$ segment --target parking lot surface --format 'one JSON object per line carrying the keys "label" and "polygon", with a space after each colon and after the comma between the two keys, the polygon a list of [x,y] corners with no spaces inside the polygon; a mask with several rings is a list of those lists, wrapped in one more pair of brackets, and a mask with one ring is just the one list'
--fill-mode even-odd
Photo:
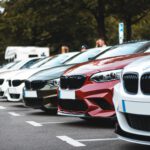
{"label": "parking lot surface", "polygon": [[83,120],[79,118],[58,116],[54,114],[47,114],[39,110],[35,110],[31,108],[24,107],[21,102],[17,103],[2,101],[0,101],[0,150],[32,150],[36,150],[40,149],[45,150],[72,150],[76,149],[83,150],[125,150],[134,150],[132,149],[141,150],[147,150],[150,148],[147,146],[139,145],[126,142],[122,141],[118,139],[114,132],[114,124],[110,121],[101,120],[97,121],[91,121],[91,122]]}

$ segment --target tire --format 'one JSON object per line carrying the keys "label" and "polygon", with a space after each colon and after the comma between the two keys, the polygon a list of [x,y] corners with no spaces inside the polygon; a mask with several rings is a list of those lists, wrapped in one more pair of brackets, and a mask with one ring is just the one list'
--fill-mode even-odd
{"label": "tire", "polygon": [[55,110],[53,107],[53,109],[45,107],[46,106],[42,106],[40,109],[43,111],[47,113],[53,114],[57,114],[57,107]]}

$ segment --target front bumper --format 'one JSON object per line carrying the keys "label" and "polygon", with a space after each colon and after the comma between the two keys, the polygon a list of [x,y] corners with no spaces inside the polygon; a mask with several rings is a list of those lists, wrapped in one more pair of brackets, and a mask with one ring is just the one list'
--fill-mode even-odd
{"label": "front bumper", "polygon": [[0,86],[0,99],[7,99],[8,93],[8,84],[6,80],[5,80],[3,84],[1,85]]}
{"label": "front bumper", "polygon": [[123,88],[120,84],[117,84],[114,89],[114,95],[113,99],[115,107],[117,118],[119,124],[116,131],[120,138],[126,141],[137,143],[139,144],[150,145],[150,106],[149,97],[148,95],[144,95],[141,93],[136,94],[138,95],[133,95],[126,93],[125,92]]}
{"label": "front bumper", "polygon": [[119,124],[116,124],[115,132],[121,140],[123,140],[128,142],[140,144],[145,145],[150,145],[150,137],[148,136],[139,135],[130,133],[124,131],[120,128]]}
{"label": "front bumper", "polygon": [[113,82],[97,83],[87,84],[80,88],[81,89],[74,90],[75,94],[75,98],[74,99],[70,97],[69,96],[69,91],[73,96],[73,91],[69,90],[65,90],[67,96],[65,97],[67,98],[63,98],[63,95],[61,96],[62,91],[65,91],[62,89],[59,90],[59,101],[58,114],[63,115],[72,116],[76,116],[81,117],[81,116],[89,118],[114,118],[115,114],[115,112],[112,101],[113,89],[114,85],[119,82],[117,81],[111,81]]}
{"label": "front bumper", "polygon": [[23,98],[23,91],[24,83],[19,86],[15,87],[9,87],[8,89],[8,93],[7,97],[8,101],[21,101]]}
{"label": "front bumper", "polygon": [[[23,98],[23,102],[24,102],[26,106],[31,107],[37,109],[39,109],[46,105],[48,105],[46,106],[50,109],[57,109],[58,102],[57,95],[57,91],[56,89],[53,89],[49,90],[42,90],[32,91],[24,90]],[[32,92],[36,93],[37,94],[32,94]],[[28,93],[30,94],[27,94]]]}

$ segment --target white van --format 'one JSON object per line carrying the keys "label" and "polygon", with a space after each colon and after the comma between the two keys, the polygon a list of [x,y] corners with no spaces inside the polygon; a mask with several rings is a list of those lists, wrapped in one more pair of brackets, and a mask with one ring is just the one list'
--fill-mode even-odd
{"label": "white van", "polygon": [[50,51],[48,47],[36,47],[32,46],[28,47],[30,46],[25,47],[19,46],[10,46],[6,48],[5,55],[5,59],[11,61],[17,61],[24,60],[30,58],[37,58],[48,57],[50,55]]}

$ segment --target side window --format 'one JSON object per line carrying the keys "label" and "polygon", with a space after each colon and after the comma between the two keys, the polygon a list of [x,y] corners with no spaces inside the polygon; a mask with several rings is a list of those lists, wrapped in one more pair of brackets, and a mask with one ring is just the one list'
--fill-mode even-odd
{"label": "side window", "polygon": [[37,59],[33,59],[35,60],[31,60],[24,64],[20,69],[23,69],[28,68],[37,61],[39,60]]}
{"label": "side window", "polygon": [[148,46],[145,52],[145,53],[150,52],[150,46]]}

